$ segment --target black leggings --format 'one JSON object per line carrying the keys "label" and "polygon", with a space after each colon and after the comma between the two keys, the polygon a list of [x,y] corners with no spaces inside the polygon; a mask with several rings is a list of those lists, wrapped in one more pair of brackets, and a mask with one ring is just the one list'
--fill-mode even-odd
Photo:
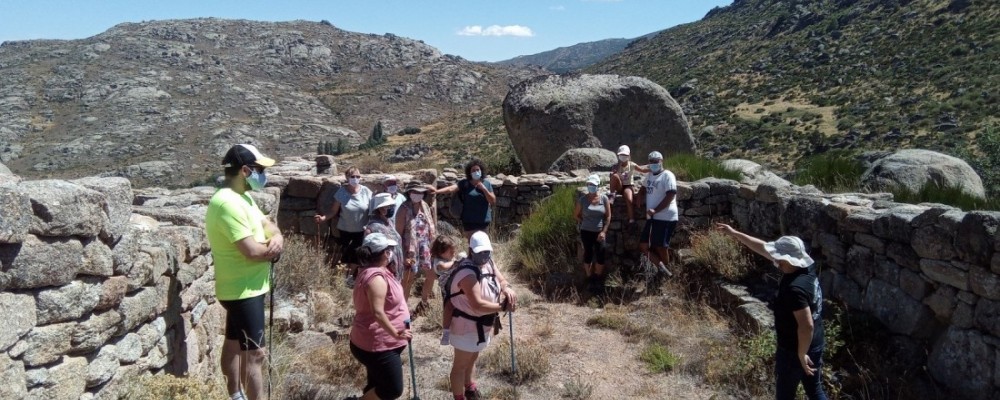
{"label": "black leggings", "polygon": [[367,375],[367,383],[362,393],[366,393],[373,388],[379,399],[397,399],[403,394],[403,378],[401,358],[401,354],[405,346],[390,350],[378,352],[368,352],[358,347],[352,342],[350,346],[351,353],[359,362],[365,366]]}
{"label": "black leggings", "polygon": [[339,230],[340,237],[339,241],[342,248],[342,261],[347,264],[358,264],[359,262],[357,255],[357,249],[360,248],[364,238],[364,232],[350,232],[342,230]]}
{"label": "black leggings", "polygon": [[242,351],[253,350],[265,347],[264,332],[265,325],[264,316],[264,294],[255,297],[236,300],[222,300],[218,301],[226,311],[225,339],[230,340],[238,340]]}
{"label": "black leggings", "polygon": [[600,265],[605,265],[605,253],[603,243],[598,241],[599,232],[593,232],[584,230],[580,230],[580,237],[583,244],[584,252],[584,263],[589,264],[593,263],[596,257],[596,263]]}

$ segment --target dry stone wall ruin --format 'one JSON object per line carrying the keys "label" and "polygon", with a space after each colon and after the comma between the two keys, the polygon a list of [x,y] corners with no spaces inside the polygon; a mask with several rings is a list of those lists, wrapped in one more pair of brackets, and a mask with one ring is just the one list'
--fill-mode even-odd
{"label": "dry stone wall ruin", "polygon": [[[133,190],[127,180],[115,178],[89,178],[73,181],[22,181],[0,186],[0,310],[8,321],[0,333],[0,378],[14,384],[0,386],[0,398],[108,398],[141,374],[168,373],[208,376],[215,370],[221,343],[222,309],[214,299],[211,258],[203,231],[203,215],[213,188],[177,190]],[[694,229],[709,227],[714,220],[731,220],[741,229],[769,239],[786,233],[800,236],[808,243],[821,271],[821,281],[825,295],[878,319],[894,335],[893,342],[920,355],[932,378],[967,398],[995,398],[1000,387],[1000,227],[1000,212],[966,212],[936,204],[910,205],[894,203],[885,195],[824,194],[814,190],[763,185],[751,186],[728,180],[709,179],[680,183],[678,196],[682,217],[679,243]],[[325,227],[311,222],[317,207],[326,207],[343,176],[317,175],[309,161],[284,161],[258,200],[287,234],[326,235]],[[491,177],[499,199],[494,210],[498,225],[508,226],[524,219],[533,203],[561,187],[581,187],[586,172]],[[613,266],[636,264],[637,234],[624,224],[624,206],[619,200],[608,237]],[[396,175],[402,179],[417,179],[441,187],[460,178],[456,171],[425,170]],[[382,175],[366,175],[365,182],[378,192]],[[437,198],[438,213],[445,217],[448,198]]]}

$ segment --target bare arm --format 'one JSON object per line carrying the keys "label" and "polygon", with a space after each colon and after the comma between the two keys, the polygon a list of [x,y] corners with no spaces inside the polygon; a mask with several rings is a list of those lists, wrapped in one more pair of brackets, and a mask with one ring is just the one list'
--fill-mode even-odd
{"label": "bare arm", "polygon": [[458,185],[457,184],[453,184],[439,189],[435,189],[434,192],[435,194],[450,195],[448,194],[453,195],[457,193],[458,189]]}
{"label": "bare arm", "polygon": [[469,275],[462,279],[458,285],[468,300],[470,305],[476,312],[485,314],[499,312],[503,311],[501,303],[493,302],[483,298],[480,283],[475,280],[475,275]]}
{"label": "bare arm", "polygon": [[403,338],[410,339],[412,336],[407,329],[398,330],[392,326],[390,321],[385,312],[385,300],[388,289],[388,284],[383,277],[375,277],[369,281],[366,288],[366,292],[369,303],[377,322],[384,330],[397,339]]}
{"label": "bare arm", "polygon": [[767,252],[764,246],[765,242],[762,240],[738,231],[726,224],[716,223],[716,229],[732,237],[756,253],[772,261],[773,261],[773,257]]}
{"label": "bare arm", "polygon": [[797,325],[797,337],[798,341],[797,352],[798,359],[806,375],[811,377],[817,370],[812,368],[813,362],[808,356],[808,350],[811,344],[814,328],[810,307],[807,306],[804,308],[793,312]]}
{"label": "bare arm", "polygon": [[263,226],[266,235],[264,236],[268,238],[267,245],[268,255],[269,259],[273,259],[278,256],[283,252],[283,237],[277,225],[270,221],[271,220],[263,219]]}
{"label": "bare arm", "polygon": [[487,201],[490,205],[494,205],[496,201],[496,197],[494,193],[486,188],[484,183],[481,181],[477,181],[474,186],[479,192],[483,194]]}
{"label": "bare arm", "polygon": [[637,171],[641,172],[642,173],[646,173],[650,172],[650,168],[649,170],[648,166],[641,166],[637,164],[633,163],[633,168]]}
{"label": "bare arm", "polygon": [[314,217],[317,223],[323,222],[328,219],[334,219],[338,217],[341,209],[341,205],[339,201],[335,200],[332,205],[330,214],[328,216],[320,212],[317,213]]}
{"label": "bare arm", "polygon": [[248,259],[255,261],[269,261],[273,259],[274,255],[269,251],[268,244],[256,242],[252,234],[235,242],[236,245],[241,254]]}
{"label": "bare arm", "polygon": [[676,196],[676,191],[672,192],[668,192],[667,194],[660,202],[656,207],[648,211],[648,217],[661,211],[669,206]]}
{"label": "bare arm", "polygon": [[512,311],[516,310],[517,302],[517,297],[516,293],[513,289],[511,284],[497,266],[496,267],[495,263],[493,267],[495,276],[499,285],[501,289],[501,294],[508,299],[510,305],[510,310]]}
{"label": "bare arm", "polygon": [[603,237],[607,232],[609,228],[611,220],[612,214],[611,204],[609,201],[605,201],[605,211],[603,228],[600,234]]}

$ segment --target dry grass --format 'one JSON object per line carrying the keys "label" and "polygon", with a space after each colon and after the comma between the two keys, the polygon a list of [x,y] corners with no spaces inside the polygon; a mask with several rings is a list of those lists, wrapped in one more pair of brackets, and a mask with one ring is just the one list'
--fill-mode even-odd
{"label": "dry grass", "polygon": [[332,345],[315,347],[304,351],[291,348],[286,340],[276,340],[272,346],[275,392],[278,398],[288,400],[294,399],[339,398],[349,394],[356,394],[365,383],[364,367],[356,361],[350,352],[349,340],[345,337],[335,341]]}
{"label": "dry grass", "polygon": [[593,386],[578,377],[575,377],[564,384],[562,394],[561,392],[561,397],[573,400],[586,400],[591,398],[593,391]]}
{"label": "dry grass", "polygon": [[164,399],[185,400],[211,400],[228,398],[225,388],[225,383],[219,379],[201,379],[193,377],[179,377],[168,374],[160,374],[149,376],[144,376],[127,383],[119,394],[118,399],[139,400],[160,400]]}
{"label": "dry grass", "polygon": [[740,243],[723,233],[713,230],[692,233],[691,238],[691,253],[695,263],[710,270],[716,274],[732,281],[739,281],[745,278],[751,271],[752,266],[751,259]]}
{"label": "dry grass", "polygon": [[275,277],[274,288],[279,298],[284,298],[297,293],[306,293],[312,290],[326,290],[333,294],[340,293],[338,289],[338,285],[342,287],[344,283],[334,278],[330,268],[326,261],[326,252],[313,241],[308,240],[304,237],[299,235],[290,235],[285,237],[284,250],[281,259],[275,264],[274,279]]}
{"label": "dry grass", "polygon": [[548,353],[549,349],[534,339],[515,339],[515,347],[517,362],[517,371],[512,371],[510,354],[511,348],[509,338],[501,337],[496,339],[482,355],[479,362],[480,366],[486,372],[502,378],[513,384],[520,384],[539,380],[549,372],[551,367],[549,362]]}

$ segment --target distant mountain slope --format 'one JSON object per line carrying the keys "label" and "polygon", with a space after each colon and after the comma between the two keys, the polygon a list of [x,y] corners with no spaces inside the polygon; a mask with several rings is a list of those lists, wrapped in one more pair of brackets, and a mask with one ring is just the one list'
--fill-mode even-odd
{"label": "distant mountain slope", "polygon": [[647,40],[637,41],[618,54],[587,68],[588,72],[646,76],[668,88],[683,105],[704,151],[709,154],[748,157],[786,168],[801,156],[833,149],[893,149],[905,146],[938,149],[954,154],[968,148],[985,126],[998,123],[1000,92],[1000,2],[983,0],[818,0],[812,1],[738,0],[729,6],[711,11],[702,21],[671,28]]}
{"label": "distant mountain slope", "polygon": [[327,23],[300,21],[275,23],[238,20],[194,19],[121,24],[88,39],[63,41],[47,40],[7,42],[0,45],[0,160],[18,174],[29,178],[78,176],[113,171],[132,177],[137,184],[182,185],[217,174],[220,157],[231,144],[242,142],[258,143],[267,154],[298,156],[315,150],[318,141],[342,138],[357,145],[380,119],[389,133],[410,126],[422,126],[444,116],[474,110],[501,101],[509,86],[540,72],[532,69],[475,63],[442,53],[423,42],[391,35],[360,34],[341,30]]}
{"label": "distant mountain slope", "polygon": [[563,47],[531,55],[524,55],[495,63],[502,65],[533,65],[540,66],[550,71],[558,73],[564,73],[581,69],[591,65],[626,48],[627,45],[635,39],[607,39],[599,41],[580,43],[575,45]]}

